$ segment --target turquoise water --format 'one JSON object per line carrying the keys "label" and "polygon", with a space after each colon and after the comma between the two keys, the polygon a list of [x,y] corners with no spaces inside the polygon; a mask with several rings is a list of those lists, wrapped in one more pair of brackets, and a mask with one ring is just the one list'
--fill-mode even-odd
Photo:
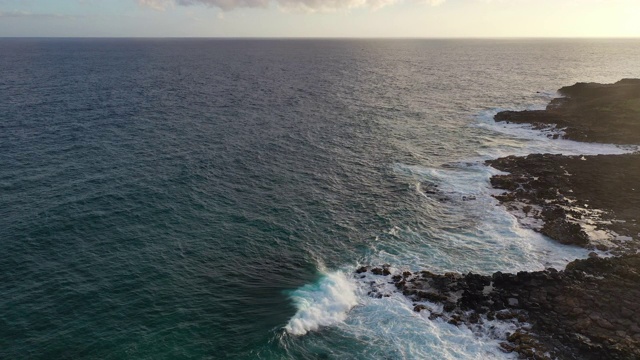
{"label": "turquoise water", "polygon": [[[551,141],[528,129],[495,126],[490,119],[495,110],[544,106],[559,87],[581,81],[613,82],[625,77],[638,77],[639,40],[228,40],[2,39],[0,47],[0,271],[0,358],[15,359],[202,359],[485,358],[496,357],[492,337],[420,318],[400,296],[383,299],[368,298],[350,272],[358,265],[388,263],[397,268],[489,272],[559,266],[583,253],[577,249],[560,247],[522,227],[491,200],[487,182],[492,170],[481,165],[482,160],[506,154],[545,150],[561,152],[612,152],[618,149]],[[423,189],[436,183],[448,199],[431,198]],[[471,194],[477,201],[460,201]]]}

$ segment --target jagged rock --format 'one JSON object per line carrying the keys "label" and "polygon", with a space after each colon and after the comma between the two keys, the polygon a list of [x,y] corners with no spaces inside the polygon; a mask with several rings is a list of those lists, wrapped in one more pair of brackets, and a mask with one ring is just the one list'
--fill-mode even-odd
{"label": "jagged rock", "polygon": [[420,311],[425,310],[428,308],[424,305],[416,305],[413,310],[416,312],[422,312]]}
{"label": "jagged rock", "polygon": [[[640,153],[623,155],[567,156],[548,154],[534,154],[524,157],[511,156],[486,162],[491,166],[508,173],[491,177],[492,187],[507,191],[494,197],[517,216],[533,217],[540,221],[530,225],[536,230],[560,242],[615,253],[618,257],[602,258],[593,253],[587,259],[573,261],[562,272],[551,269],[536,272],[496,273],[491,276],[450,273],[439,275],[427,271],[392,276],[392,280],[398,290],[411,299],[442,303],[444,314],[431,313],[429,319],[443,318],[453,325],[466,325],[482,326],[483,317],[490,321],[506,321],[520,328],[499,345],[504,352],[516,352],[524,359],[640,359],[640,245],[637,240],[640,234],[640,191],[635,190],[640,173]],[[559,90],[565,97],[552,100],[545,110],[500,112],[494,117],[498,121],[532,124],[536,128],[563,128],[564,134],[551,134],[552,139],[563,138],[621,144],[640,144],[640,79],[625,79],[613,84],[579,83]],[[590,239],[583,224],[624,237],[624,241],[611,237],[606,241]],[[376,275],[391,275],[387,266],[370,270]],[[490,284],[492,291],[485,295],[484,288]],[[449,201],[440,195],[439,201]],[[414,309],[423,310],[421,306],[415,305]],[[371,292],[376,298],[380,292]]]}
{"label": "jagged rock", "polygon": [[[396,288],[414,301],[427,301],[442,304],[444,314],[430,313],[429,319],[443,318],[450,324],[459,326],[464,324],[478,326],[484,319],[510,322],[531,330],[512,334],[509,340],[514,352],[526,357],[547,359],[542,354],[548,353],[559,358],[579,358],[588,360],[605,358],[620,359],[631,359],[640,358],[640,301],[640,254],[609,258],[595,257],[571,262],[564,271],[550,270],[512,274],[497,272],[490,276],[474,274],[447,273],[440,275],[425,271],[409,275],[392,276]],[[426,305],[416,304],[413,309],[419,312],[427,309]],[[492,288],[490,295],[484,295],[485,286],[491,284]],[[376,292],[372,292],[371,297],[386,296]],[[458,298],[452,303],[451,298]],[[455,293],[460,296],[451,297]],[[620,331],[626,332],[624,337]]]}
{"label": "jagged rock", "polygon": [[499,344],[501,349],[502,350],[507,353],[511,353],[515,350],[515,346],[514,346],[507,342],[503,342]]}
{"label": "jagged rock", "polygon": [[517,312],[509,311],[500,311],[502,312],[497,312],[495,316],[497,320],[506,320],[513,319],[518,317],[518,313]]}

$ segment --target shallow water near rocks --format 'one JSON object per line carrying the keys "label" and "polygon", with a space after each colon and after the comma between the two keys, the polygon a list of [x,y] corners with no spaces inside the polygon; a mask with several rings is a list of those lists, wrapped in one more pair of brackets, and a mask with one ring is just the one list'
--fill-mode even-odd
{"label": "shallow water near rocks", "polygon": [[496,171],[481,165],[484,160],[505,155],[544,152],[580,154],[621,153],[631,149],[550,139],[546,135],[522,126],[492,123],[491,116],[500,109],[542,108],[560,87],[580,81],[612,82],[637,75],[640,48],[638,40],[78,40],[2,39],[0,43],[0,185],[2,209],[0,220],[0,358],[37,358],[316,359],[404,358],[463,359],[504,358],[493,337],[421,317],[400,294],[377,300],[366,295],[366,283],[353,279],[352,272],[360,265],[387,263],[397,269],[488,273],[557,267],[586,254],[585,250],[561,246],[519,225],[491,196],[488,179]]}

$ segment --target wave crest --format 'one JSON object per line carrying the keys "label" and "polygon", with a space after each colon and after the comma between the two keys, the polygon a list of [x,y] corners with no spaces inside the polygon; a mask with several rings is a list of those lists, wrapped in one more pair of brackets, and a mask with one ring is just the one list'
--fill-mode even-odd
{"label": "wave crest", "polygon": [[357,304],[357,300],[355,284],[346,277],[344,273],[340,271],[325,274],[317,283],[306,285],[294,291],[291,295],[292,300],[297,308],[297,312],[289,321],[285,328],[288,333],[294,335],[304,335],[310,331],[314,331],[324,326],[329,326],[345,320],[349,311]]}

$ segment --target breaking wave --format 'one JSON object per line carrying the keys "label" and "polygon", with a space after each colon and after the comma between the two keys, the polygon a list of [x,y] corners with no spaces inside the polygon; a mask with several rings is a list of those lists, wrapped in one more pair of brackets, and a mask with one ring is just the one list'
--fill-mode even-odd
{"label": "breaking wave", "polygon": [[345,320],[349,311],[358,303],[357,299],[355,285],[344,273],[340,271],[326,273],[318,282],[306,285],[294,291],[291,295],[292,300],[297,308],[297,312],[289,321],[285,328],[288,333],[294,335],[303,335],[308,332],[318,330],[320,327],[332,325]]}

